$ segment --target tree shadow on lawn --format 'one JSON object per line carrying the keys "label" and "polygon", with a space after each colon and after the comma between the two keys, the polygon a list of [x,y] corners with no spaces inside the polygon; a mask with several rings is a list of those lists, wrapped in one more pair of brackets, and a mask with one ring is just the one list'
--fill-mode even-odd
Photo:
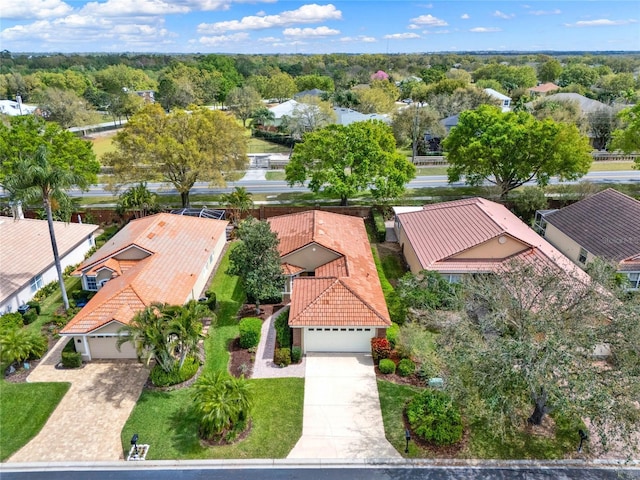
{"label": "tree shadow on lawn", "polygon": [[171,442],[174,450],[185,456],[190,455],[200,456],[200,453],[205,449],[200,443],[198,435],[198,422],[193,409],[189,404],[176,410],[169,418],[171,430],[173,433]]}

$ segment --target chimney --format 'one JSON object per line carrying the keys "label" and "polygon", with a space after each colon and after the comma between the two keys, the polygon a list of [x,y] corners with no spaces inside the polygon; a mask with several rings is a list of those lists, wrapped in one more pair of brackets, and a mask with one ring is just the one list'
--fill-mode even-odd
{"label": "chimney", "polygon": [[14,220],[19,220],[24,219],[24,214],[22,208],[22,202],[20,201],[10,201],[9,204],[11,208],[12,214]]}

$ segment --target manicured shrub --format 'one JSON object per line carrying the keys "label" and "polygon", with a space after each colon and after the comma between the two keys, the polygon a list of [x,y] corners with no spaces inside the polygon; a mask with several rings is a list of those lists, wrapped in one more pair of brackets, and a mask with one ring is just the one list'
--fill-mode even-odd
{"label": "manicured shrub", "polygon": [[415,396],[408,404],[406,412],[409,423],[414,434],[427,441],[440,445],[451,445],[461,440],[463,432],[463,426],[460,411],[452,402],[449,396],[441,391],[427,389]]}
{"label": "manicured shrub", "polygon": [[292,363],[298,363],[301,361],[302,353],[301,348],[299,347],[293,347],[291,350],[291,357]]}
{"label": "manicured shrub", "polygon": [[214,312],[217,305],[217,297],[215,292],[210,291],[208,292],[207,293],[207,305],[209,309],[213,312]]}
{"label": "manicured shrub", "polygon": [[392,349],[395,348],[400,329],[399,325],[395,323],[392,323],[391,327],[388,328],[386,332],[386,337],[389,342]]}
{"label": "manicured shrub", "polygon": [[396,367],[395,363],[390,359],[382,359],[379,364],[379,368],[381,373],[386,374],[391,374],[395,373]]}
{"label": "manicured shrub", "polygon": [[179,363],[177,361],[170,372],[167,372],[160,367],[160,365],[155,365],[151,371],[150,376],[152,382],[155,386],[164,387],[178,384],[190,379],[196,374],[200,365],[198,359],[194,357],[187,357],[181,369],[179,367]]}
{"label": "manicured shrub", "polygon": [[239,343],[242,348],[251,348],[257,346],[260,340],[260,337],[262,325],[261,319],[253,317],[249,317],[241,320],[239,325],[240,337]]}
{"label": "manicured shrub", "polygon": [[82,366],[82,361],[81,354],[76,352],[69,352],[63,351],[61,355],[62,362],[63,368],[78,368]]}
{"label": "manicured shrub", "polygon": [[38,315],[34,309],[30,309],[23,315],[23,319],[24,323],[28,325],[28,324],[32,323],[37,319]]}
{"label": "manicured shrub", "polygon": [[378,363],[380,360],[385,359],[390,357],[391,351],[391,347],[389,341],[385,338],[372,337],[371,342],[372,355],[374,363]]}
{"label": "manicured shrub", "polygon": [[274,363],[279,366],[285,367],[291,364],[291,352],[289,348],[277,348],[274,353]]}
{"label": "manicured shrub", "polygon": [[276,338],[278,346],[282,348],[287,348],[291,346],[292,342],[292,336],[291,329],[288,324],[289,311],[287,309],[277,317],[274,323],[274,327],[276,331]]}
{"label": "manicured shrub", "polygon": [[32,310],[34,310],[37,315],[40,315],[41,311],[41,307],[39,302],[35,301],[31,300],[33,301],[26,302],[28,303],[26,304],[30,306]]}
{"label": "manicured shrub", "polygon": [[414,363],[409,359],[402,359],[398,364],[397,369],[400,376],[404,377],[412,375],[415,371],[416,367]]}
{"label": "manicured shrub", "polygon": [[5,332],[3,331],[19,328],[23,328],[24,324],[23,316],[17,312],[9,313],[0,316],[0,332]]}
{"label": "manicured shrub", "polygon": [[378,242],[384,242],[386,239],[386,228],[383,213],[375,209],[372,209],[372,216],[375,230],[376,238]]}

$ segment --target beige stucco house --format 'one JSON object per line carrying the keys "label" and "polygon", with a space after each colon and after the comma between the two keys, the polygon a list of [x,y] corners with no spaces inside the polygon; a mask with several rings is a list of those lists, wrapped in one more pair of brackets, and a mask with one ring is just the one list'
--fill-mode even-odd
{"label": "beige stucco house", "polygon": [[130,322],[136,313],[156,301],[178,306],[200,297],[226,243],[226,221],[162,213],[132,221],[75,270],[74,274],[82,277],[83,289],[96,291],[95,295],[63,329],[61,335],[73,338],[76,350],[81,353],[84,360],[124,358],[136,358],[135,348],[129,342],[122,344],[120,351],[115,347],[120,328]]}
{"label": "beige stucco house", "polygon": [[300,347],[305,352],[369,352],[371,337],[384,337],[391,322],[371,251],[363,219],[321,211],[310,211],[269,218],[270,227],[279,237],[279,249],[283,270],[287,279],[284,293],[285,301],[290,300],[289,325],[293,330],[293,344]]}
{"label": "beige stucco house", "polygon": [[640,202],[614,189],[607,189],[559,210],[537,211],[535,229],[548,241],[581,268],[584,268],[597,257],[613,262],[617,265],[619,272],[627,276],[630,290],[640,290]]}
{"label": "beige stucco house", "polygon": [[578,268],[555,248],[532,230],[503,205],[481,198],[471,198],[462,200],[426,205],[416,211],[397,211],[395,218],[395,231],[405,259],[412,273],[416,274],[422,270],[437,271],[451,282],[459,282],[465,274],[491,273],[504,269],[513,259],[563,270],[583,282],[588,282],[588,276]]}

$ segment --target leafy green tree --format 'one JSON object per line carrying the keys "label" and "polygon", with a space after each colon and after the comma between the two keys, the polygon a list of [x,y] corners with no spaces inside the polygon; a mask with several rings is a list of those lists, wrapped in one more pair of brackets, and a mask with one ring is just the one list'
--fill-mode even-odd
{"label": "leafy green tree", "polygon": [[275,114],[269,109],[263,106],[255,110],[252,114],[252,125],[255,127],[259,126],[262,127],[267,125],[271,123],[275,120]]}
{"label": "leafy green tree", "polygon": [[223,174],[232,171],[242,169],[247,162],[246,149],[247,141],[242,127],[231,117],[220,111],[213,111],[206,108],[195,108],[190,112],[177,110],[167,115],[159,104],[149,105],[133,116],[123,129],[114,137],[115,151],[104,156],[103,161],[114,168],[116,181],[125,183],[152,180],[160,180],[171,183],[180,193],[183,207],[189,206],[189,193],[196,181],[206,181],[220,185],[224,184]]}
{"label": "leafy green tree", "polygon": [[308,186],[314,192],[323,191],[341,199],[341,205],[346,205],[349,198],[370,188],[374,198],[399,196],[404,190],[405,184],[415,176],[415,166],[396,150],[395,140],[390,127],[379,121],[355,122],[347,126],[331,125],[319,130],[305,134],[303,142],[296,145],[290,161],[285,168],[287,182],[291,185],[304,182],[310,178]]}
{"label": "leafy green tree", "polygon": [[546,186],[553,175],[563,180],[575,180],[587,173],[592,162],[591,149],[588,139],[580,134],[575,125],[561,124],[548,120],[539,121],[526,112],[510,112],[502,113],[498,107],[488,106],[480,106],[477,110],[462,112],[457,125],[443,142],[449,164],[448,175],[450,183],[458,181],[464,176],[467,183],[471,185],[480,185],[486,182],[493,183],[500,189],[501,197],[505,198],[508,192],[530,181],[535,179],[539,186]]}
{"label": "leafy green tree", "polygon": [[422,107],[417,103],[414,104],[400,110],[394,115],[392,127],[394,135],[398,144],[410,144],[412,149],[412,161],[414,164],[418,151],[418,144],[424,137],[427,132],[436,137],[443,137],[445,134],[445,129],[439,122],[438,116],[437,112],[427,106]]}
{"label": "leafy green tree", "polygon": [[135,218],[141,218],[159,210],[158,195],[148,190],[146,182],[141,182],[134,186],[130,187],[119,196],[116,210],[121,214],[128,212],[133,212]]}
{"label": "leafy green tree", "polygon": [[554,58],[551,58],[546,61],[538,66],[538,70],[537,73],[539,81],[543,83],[556,82],[562,72],[562,66],[558,60]]}
{"label": "leafy green tree", "polygon": [[329,93],[333,92],[335,88],[333,80],[331,77],[314,74],[306,75],[299,76],[294,79],[298,92],[316,89],[322,90]]}
{"label": "leafy green tree", "polygon": [[587,114],[587,119],[589,132],[593,142],[593,147],[598,150],[603,150],[607,148],[612,138],[613,132],[617,127],[619,122],[615,112],[614,112],[612,108],[602,107]]}
{"label": "leafy green tree", "polygon": [[288,120],[287,125],[288,129],[296,138],[300,138],[303,133],[317,130],[331,123],[335,122],[336,116],[330,104],[315,96],[303,96],[297,100],[298,104],[294,108]]}
{"label": "leafy green tree", "polygon": [[600,91],[598,97],[603,103],[612,103],[612,102],[620,99],[624,101],[628,95],[627,92],[634,92],[640,86],[635,79],[632,73],[620,73],[602,76],[597,82],[597,86]]}
{"label": "leafy green tree", "polygon": [[107,110],[115,120],[120,120],[124,117],[128,120],[133,115],[139,111],[144,107],[145,103],[143,98],[132,92],[123,92],[125,91],[113,94],[109,94]]}
{"label": "leafy green tree", "polygon": [[595,83],[599,76],[599,75],[596,69],[581,63],[577,63],[568,66],[562,71],[558,79],[558,85],[562,87],[566,87],[572,84],[576,84],[588,89]]}
{"label": "leafy green tree", "polygon": [[265,90],[264,98],[275,99],[280,103],[281,103],[290,98],[298,91],[294,80],[289,74],[281,72],[273,75],[266,81]]}
{"label": "leafy green tree", "polygon": [[186,65],[178,61],[163,71],[159,77],[158,98],[163,107],[168,110],[175,108],[187,108],[190,104],[201,105],[212,104],[225,98],[229,89],[225,79],[219,71],[211,71],[191,65]]}
{"label": "leafy green tree", "polygon": [[43,115],[47,120],[59,123],[64,129],[74,126],[80,126],[85,125],[90,116],[90,111],[92,110],[85,100],[70,90],[63,90],[55,88],[48,88],[43,92],[37,95],[35,99],[37,102]]}
{"label": "leafy green tree", "polygon": [[226,101],[228,109],[238,118],[242,120],[244,128],[246,125],[246,121],[251,118],[255,111],[263,106],[261,95],[252,87],[247,86],[243,87],[237,87],[231,90],[227,96]]}
{"label": "leafy green tree", "polygon": [[254,205],[252,198],[252,194],[244,187],[235,187],[233,191],[227,194],[223,195],[222,200],[230,211],[230,218],[233,224],[237,226],[243,215],[251,209]]}
{"label": "leafy green tree", "polygon": [[124,64],[110,65],[104,69],[97,71],[94,76],[97,86],[108,93],[115,94],[125,91],[131,91],[152,89],[156,89],[156,84],[143,70],[130,67]]}
{"label": "leafy green tree", "polygon": [[277,248],[279,241],[276,234],[272,231],[268,222],[248,218],[241,222],[238,231],[238,237],[242,242],[233,249],[229,257],[230,263],[228,274],[241,276],[242,280],[249,298],[255,301],[257,313],[262,301],[281,297],[284,286],[285,279],[282,272],[279,253]]}
{"label": "leafy green tree", "polygon": [[[640,389],[640,373],[637,362],[632,368],[626,359],[638,361],[637,328],[635,320],[640,313],[638,302],[623,301],[603,288],[600,277],[586,284],[557,269],[543,269],[526,262],[514,262],[506,270],[494,275],[469,278],[465,283],[467,314],[442,333],[438,340],[440,354],[447,366],[446,388],[458,404],[467,406],[465,414],[471,422],[481,421],[486,429],[498,436],[522,431],[526,423],[539,425],[550,411],[562,418],[589,419],[590,429],[604,442],[617,438],[629,439],[629,432],[637,428],[640,415],[635,405]],[[595,358],[596,346],[610,344],[612,356],[607,358],[604,365]],[[637,334],[633,340],[620,338],[624,333]],[[626,442],[623,447],[633,449],[633,442]]]}
{"label": "leafy green tree", "polygon": [[11,128],[0,125],[0,154],[1,164],[0,183],[13,199],[29,203],[36,201],[41,202],[46,212],[55,264],[65,310],[69,310],[69,303],[65,287],[53,222],[53,204],[59,202],[68,202],[67,190],[75,187],[83,189],[96,182],[99,165],[89,143],[60,128],[58,124],[46,123],[29,116],[12,119]]}
{"label": "leafy green tree", "polygon": [[[640,105],[622,110],[618,115],[625,127],[614,131],[613,136],[612,148],[621,150],[628,153],[636,151],[640,151]],[[636,168],[640,168],[640,158],[636,158]]]}
{"label": "leafy green tree", "polygon": [[473,85],[470,85],[466,87],[457,89],[451,93],[444,93],[428,96],[428,105],[438,112],[440,118],[444,118],[458,114],[466,110],[473,110],[477,108],[481,105],[490,105],[499,106],[500,101],[486,93],[484,90]]}
{"label": "leafy green tree", "polygon": [[332,104],[345,108],[355,108],[359,105],[359,101],[357,93],[352,90],[336,90],[331,97]]}
{"label": "leafy green tree", "polygon": [[234,378],[223,372],[218,372],[211,374],[206,374],[199,378],[193,388],[193,404],[198,422],[198,433],[201,438],[211,440],[231,437],[240,432],[235,431],[244,428],[249,420],[252,406],[252,397],[250,385],[244,378]]}
{"label": "leafy green tree", "polygon": [[503,90],[507,92],[520,88],[528,88],[537,85],[537,77],[535,69],[529,66],[511,66],[499,64],[490,64],[481,67],[476,70],[472,74],[474,81],[485,80],[495,80],[500,82]]}
{"label": "leafy green tree", "polygon": [[204,338],[203,332],[203,326],[201,319],[206,315],[212,315],[206,305],[195,300],[191,300],[186,304],[182,306],[173,306],[165,309],[163,313],[168,320],[168,328],[170,332],[171,346],[173,355],[179,358],[178,365],[181,369],[185,361],[193,352],[197,352],[199,342]]}
{"label": "leafy green tree", "polygon": [[550,119],[559,123],[569,123],[582,127],[583,119],[582,111],[578,102],[572,100],[560,101],[543,98],[533,102],[530,112],[535,118],[539,120]]}

